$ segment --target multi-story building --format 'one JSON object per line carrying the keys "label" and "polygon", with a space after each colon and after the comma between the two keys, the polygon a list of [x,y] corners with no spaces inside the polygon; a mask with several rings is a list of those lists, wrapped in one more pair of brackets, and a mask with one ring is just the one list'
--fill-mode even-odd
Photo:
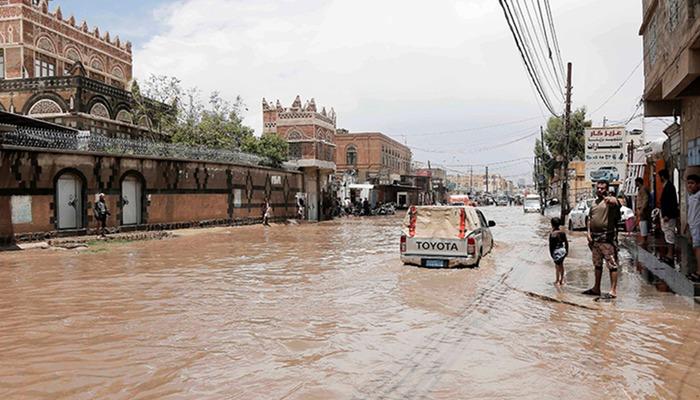
{"label": "multi-story building", "polygon": [[339,174],[349,171],[354,172],[357,182],[368,182],[378,184],[390,184],[401,180],[401,175],[409,175],[412,155],[410,148],[379,132],[372,132],[352,133],[340,130],[336,137],[337,153],[336,151],[337,169]]}
{"label": "multi-story building", "polygon": [[0,0],[0,110],[34,117],[80,130],[124,138],[161,137],[154,132],[154,113],[167,111],[166,107],[148,101],[148,107],[136,107],[129,90],[132,77],[132,48],[130,42],[122,42],[118,36],[112,37],[109,32],[101,33],[98,27],[90,28],[86,22],[77,22],[74,16],[66,18],[59,7],[53,11],[49,11],[50,0]]}
{"label": "multi-story building", "polygon": [[308,220],[322,220],[328,218],[332,196],[330,186],[332,176],[336,169],[335,159],[336,155],[336,115],[334,110],[327,111],[325,106],[319,111],[313,98],[304,104],[298,95],[289,109],[282,106],[278,99],[273,106],[264,99],[262,101],[263,115],[263,134],[275,134],[285,139],[289,145],[289,161],[304,172],[305,192],[297,195],[306,197],[307,211]]}
{"label": "multi-story building", "polygon": [[[676,173],[681,177],[688,173],[697,173],[700,168],[700,157],[694,157],[695,153],[700,153],[700,146],[695,143],[700,137],[700,0],[642,0],[643,18],[639,33],[643,36],[644,50],[645,84],[643,97],[646,117],[680,117],[680,124],[672,124],[665,131],[669,139],[666,163],[672,174]],[[682,207],[685,208],[685,184],[678,185]],[[683,216],[682,227],[685,222]]]}

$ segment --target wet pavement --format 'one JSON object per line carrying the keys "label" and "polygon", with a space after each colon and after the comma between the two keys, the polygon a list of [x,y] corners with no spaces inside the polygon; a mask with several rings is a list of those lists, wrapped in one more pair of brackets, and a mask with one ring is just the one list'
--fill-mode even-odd
{"label": "wet pavement", "polygon": [[0,254],[0,399],[14,399],[550,399],[700,399],[700,309],[683,297],[660,292],[646,282],[631,262],[626,262],[621,276],[618,300],[603,303],[577,293],[592,284],[593,273],[582,233],[571,234],[572,251],[566,265],[568,286],[560,290],[551,284],[555,272],[546,250],[547,219],[514,207],[486,207],[484,213],[499,224],[493,231],[497,244],[494,253],[484,259],[480,269],[434,270],[401,265],[397,255],[401,217],[351,218],[320,224],[261,226],[213,229],[162,241],[103,245],[83,252],[38,250]]}

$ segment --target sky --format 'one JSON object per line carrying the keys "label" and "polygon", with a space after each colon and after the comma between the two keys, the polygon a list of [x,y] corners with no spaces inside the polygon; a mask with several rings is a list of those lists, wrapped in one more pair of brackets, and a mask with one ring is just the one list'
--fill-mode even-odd
{"label": "sky", "polygon": [[[383,132],[412,148],[415,160],[446,166],[451,172],[483,171],[483,164],[492,164],[489,172],[530,180],[534,140],[548,115],[533,90],[497,0],[148,0],[53,0],[64,11],[134,43],[134,70],[137,80],[153,74],[179,77],[185,86],[198,86],[204,93],[216,90],[231,100],[240,94],[247,105],[244,122],[261,133],[261,99],[278,100],[289,107],[296,95],[336,111],[338,129]],[[564,62],[573,62],[573,108],[586,106],[595,125],[600,125],[605,116],[611,125],[634,115],[643,90],[642,42],[638,34],[642,4],[640,0],[551,0],[551,6]],[[660,136],[668,120],[646,119],[644,123],[648,139]],[[641,117],[629,124],[630,129],[643,127]]]}

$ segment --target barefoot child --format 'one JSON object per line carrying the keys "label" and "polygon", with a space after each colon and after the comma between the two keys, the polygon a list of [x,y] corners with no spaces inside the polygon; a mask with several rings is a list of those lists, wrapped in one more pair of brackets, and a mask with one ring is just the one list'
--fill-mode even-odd
{"label": "barefoot child", "polygon": [[564,260],[568,253],[569,247],[566,233],[560,230],[562,223],[560,218],[555,217],[551,219],[552,231],[549,236],[549,246],[550,254],[555,264],[556,270],[556,278],[555,285],[564,285]]}

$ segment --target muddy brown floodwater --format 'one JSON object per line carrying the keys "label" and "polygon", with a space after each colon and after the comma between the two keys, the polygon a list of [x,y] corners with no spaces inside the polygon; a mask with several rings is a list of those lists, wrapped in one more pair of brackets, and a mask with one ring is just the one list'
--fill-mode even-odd
{"label": "muddy brown floodwater", "polygon": [[549,283],[555,278],[545,244],[546,220],[538,215],[524,215],[519,208],[488,208],[483,211],[500,225],[493,229],[498,248],[482,261],[481,269],[433,270],[401,265],[397,255],[400,216],[368,219],[353,218],[322,224],[217,229],[163,241],[111,245],[86,252],[41,250],[0,254],[0,399],[548,399],[700,399],[700,311],[683,298],[654,290],[628,262],[622,273],[619,301],[601,304],[576,293],[591,283],[592,273],[581,235],[572,234],[572,253],[567,262],[568,287],[558,291]]}

